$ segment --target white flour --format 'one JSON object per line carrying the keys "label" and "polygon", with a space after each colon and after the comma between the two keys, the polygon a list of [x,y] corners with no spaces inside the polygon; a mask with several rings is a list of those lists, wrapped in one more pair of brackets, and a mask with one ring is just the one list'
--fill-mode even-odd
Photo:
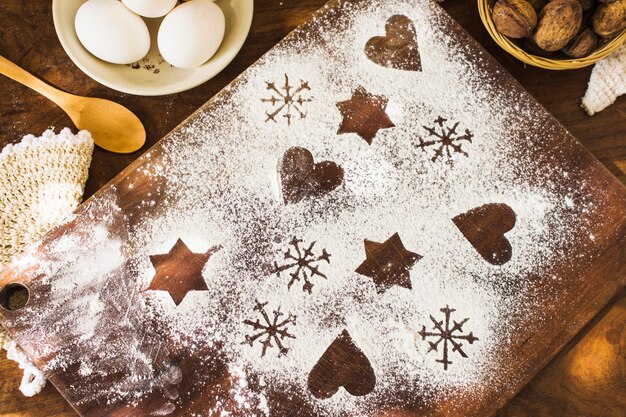
{"label": "white flour", "polygon": [[[528,274],[541,274],[571,237],[576,227],[584,227],[584,212],[589,208],[574,190],[562,190],[557,183],[538,180],[554,169],[537,163],[525,150],[555,134],[540,128],[547,115],[533,112],[527,100],[491,86],[491,79],[463,57],[465,48],[438,30],[441,15],[430,5],[386,1],[368,9],[356,10],[349,20],[321,30],[325,48],[305,40],[280,48],[246,73],[243,81],[217,110],[201,114],[166,144],[168,164],[176,169],[168,171],[168,211],[163,217],[145,220],[135,234],[144,249],[141,280],[147,285],[154,273],[146,255],[167,252],[180,236],[197,253],[219,244],[224,248],[212,257],[204,270],[209,292],[190,295],[177,310],[165,294],[159,295],[161,304],[169,307],[163,318],[176,333],[187,334],[216,317],[215,338],[224,341],[232,361],[245,370],[264,375],[269,383],[293,384],[305,393],[308,374],[327,347],[345,327],[372,363],[377,377],[375,392],[363,398],[353,397],[341,390],[330,400],[313,400],[320,412],[335,413],[340,409],[365,412],[373,402],[383,403],[402,389],[418,397],[434,399],[449,389],[472,391],[511,377],[495,355],[513,333],[512,318],[532,310],[531,300],[542,294],[526,293]],[[277,168],[283,153],[292,145],[310,149],[317,161],[331,160],[345,170],[344,186],[319,199],[286,206],[281,204]],[[514,249],[512,261],[499,268],[486,263],[451,222],[452,217],[487,203],[507,203],[517,214],[517,226],[507,235]],[[409,15],[416,24],[424,70],[420,73],[390,71],[366,60],[361,48],[370,37],[384,32],[384,21],[395,12]],[[424,257],[411,269],[412,290],[396,287],[377,295],[371,279],[353,272],[364,259],[363,239],[383,242],[397,231],[406,247]],[[335,104],[348,99],[360,84],[373,94],[389,97],[388,114],[397,127],[380,131],[370,146],[356,134],[336,135],[341,118]],[[319,266],[329,279],[314,279],[312,295],[302,292],[300,283],[287,290],[288,274],[277,277],[270,268],[294,236],[331,253],[331,263]],[[427,352],[429,346],[417,333],[423,324],[430,328],[429,314],[441,320],[440,309],[448,305],[456,310],[453,320],[469,319],[464,329],[480,338],[472,345],[464,344],[469,359],[451,354],[453,363],[446,372],[438,362],[440,352]],[[261,346],[242,344],[251,330],[243,321],[256,320],[255,301],[268,302],[267,313],[278,307],[297,316],[297,325],[289,327],[296,339],[286,340],[290,353],[279,358],[276,348],[261,358]],[[416,149],[417,138],[440,115],[473,132],[474,142],[464,147],[470,157],[454,155],[454,166],[431,161],[432,154]],[[286,73],[294,87],[308,81],[312,101],[303,105],[307,118],[265,122],[267,81],[280,86]],[[512,123],[519,119],[536,120],[536,125],[520,127]]]}

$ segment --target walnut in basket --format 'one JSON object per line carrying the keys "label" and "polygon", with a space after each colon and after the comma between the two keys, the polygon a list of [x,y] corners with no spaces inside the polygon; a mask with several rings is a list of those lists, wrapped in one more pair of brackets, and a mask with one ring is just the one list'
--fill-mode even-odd
{"label": "walnut in basket", "polygon": [[565,47],[576,35],[581,27],[583,14],[581,5],[578,0],[552,0],[544,6],[539,15],[539,19],[538,24],[532,38],[537,45],[542,49],[546,51],[557,51]]}
{"label": "walnut in basket", "polygon": [[529,53],[537,56],[559,58],[582,58],[593,54],[599,46],[605,44],[626,29],[626,0],[497,0],[492,9],[492,17],[495,28],[502,34],[513,39],[526,38],[517,44]]}
{"label": "walnut in basket", "polygon": [[626,0],[614,0],[609,2],[608,1],[598,7],[593,16],[592,22],[594,31],[599,35],[605,37],[612,37],[619,34],[623,30],[626,28]]}
{"label": "walnut in basket", "polygon": [[495,4],[493,10],[493,17],[494,23],[499,32],[511,38],[526,38],[532,35],[534,29],[537,24],[538,17],[534,8],[527,0],[498,0]]}

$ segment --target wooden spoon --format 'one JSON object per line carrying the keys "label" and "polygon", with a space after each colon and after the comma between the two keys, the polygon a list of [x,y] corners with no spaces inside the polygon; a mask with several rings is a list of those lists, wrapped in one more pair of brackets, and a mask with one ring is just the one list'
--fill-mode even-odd
{"label": "wooden spoon", "polygon": [[65,111],[78,129],[89,131],[98,146],[109,151],[117,153],[131,153],[141,148],[145,144],[146,133],[141,121],[131,111],[119,104],[108,100],[96,98],[78,96],[61,91],[47,84],[0,55],[0,73],[38,92],[56,104]]}

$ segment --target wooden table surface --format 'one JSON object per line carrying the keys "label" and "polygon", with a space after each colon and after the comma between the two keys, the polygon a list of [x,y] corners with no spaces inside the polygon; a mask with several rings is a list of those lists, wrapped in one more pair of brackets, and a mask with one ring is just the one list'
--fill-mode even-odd
{"label": "wooden table surface", "polygon": [[[125,157],[96,149],[86,193],[91,195],[223,87],[323,4],[326,0],[263,0],[257,2],[252,31],[242,51],[231,65],[216,78],[188,92],[162,97],[141,97],[118,93],[100,85],[82,73],[65,54],[54,33],[50,1],[0,2],[0,53],[50,83],[71,93],[113,99],[132,109],[146,125],[149,144],[140,152]],[[626,417],[626,291],[608,306],[521,393],[499,412],[499,417],[526,416],[575,417]],[[593,117],[587,116],[580,107],[580,97],[584,94],[591,69],[562,72],[554,72],[527,67],[501,51],[489,37],[480,21],[474,0],[446,0],[443,6],[600,160],[622,181],[626,184],[626,98],[622,97],[615,105]],[[5,78],[0,78],[0,88],[3,94],[0,104],[0,147],[20,140],[22,135],[29,133],[39,134],[48,127],[72,126],[70,120],[54,105],[35,93]],[[21,376],[20,370],[0,354],[0,416],[35,416],[56,417],[76,415],[52,386],[47,386],[43,393],[33,398],[24,398],[17,389]]]}

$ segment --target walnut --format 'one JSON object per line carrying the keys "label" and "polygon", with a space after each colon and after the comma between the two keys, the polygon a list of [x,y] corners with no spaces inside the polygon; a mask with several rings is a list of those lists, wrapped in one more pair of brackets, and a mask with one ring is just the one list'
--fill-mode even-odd
{"label": "walnut", "polygon": [[512,38],[526,38],[531,36],[533,30],[537,24],[537,15],[532,5],[527,0],[498,0],[494,6],[493,11],[493,18],[495,26],[500,33]]}
{"label": "walnut", "polygon": [[619,34],[623,30],[626,28],[626,0],[614,0],[600,5],[595,12],[592,19],[593,27],[594,31],[599,35],[605,37],[612,37]]}
{"label": "walnut", "polygon": [[596,48],[598,41],[598,37],[590,28],[586,28],[586,29],[579,33],[562,51],[568,56],[572,58],[579,58],[584,57],[590,54]]}
{"label": "walnut", "polygon": [[539,15],[539,20],[534,34],[532,38],[539,47],[546,51],[556,51],[565,47],[577,34],[582,24],[582,9],[579,0],[552,0],[543,8]]}

